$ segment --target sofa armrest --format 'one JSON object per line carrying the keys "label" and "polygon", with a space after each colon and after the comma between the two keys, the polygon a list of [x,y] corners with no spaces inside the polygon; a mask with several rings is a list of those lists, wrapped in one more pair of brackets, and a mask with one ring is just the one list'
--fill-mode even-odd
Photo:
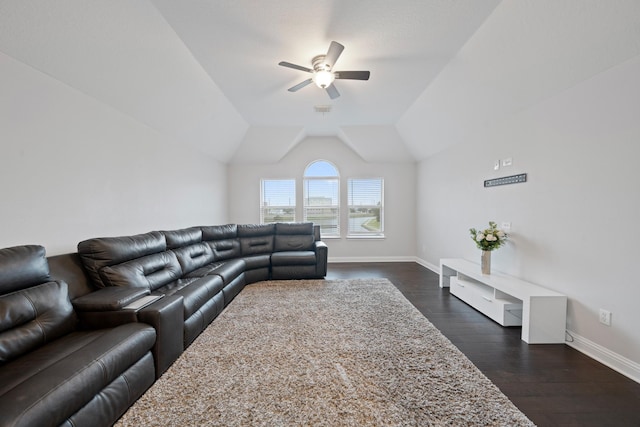
{"label": "sofa armrest", "polygon": [[183,352],[184,319],[183,296],[172,295],[155,302],[143,308],[138,311],[138,320],[152,326],[156,331],[156,342],[153,349],[153,353],[156,370],[156,378],[159,378]]}
{"label": "sofa armrest", "polygon": [[325,277],[327,273],[328,248],[324,241],[315,241],[314,246],[315,251],[316,255],[316,273],[318,277]]}
{"label": "sofa armrest", "polygon": [[126,323],[137,322],[137,314],[136,310],[127,310],[123,308],[132,302],[145,296],[149,293],[147,289],[118,287],[108,287],[85,295],[71,301],[80,322],[80,329],[99,329],[119,326]]}
{"label": "sofa armrest", "polygon": [[148,289],[140,288],[114,287],[106,287],[77,298],[72,301],[73,306],[76,311],[85,312],[92,312],[113,311],[122,309],[127,305],[150,293]]}
{"label": "sofa armrest", "polygon": [[138,322],[145,323],[153,327],[156,332],[156,341],[152,350],[156,372],[156,378],[159,378],[183,351],[184,318],[183,297],[174,295],[161,298],[137,310],[125,308],[131,303],[149,294],[149,290],[137,288],[108,287],[75,299],[73,304],[83,329],[99,329],[118,326],[127,323]]}

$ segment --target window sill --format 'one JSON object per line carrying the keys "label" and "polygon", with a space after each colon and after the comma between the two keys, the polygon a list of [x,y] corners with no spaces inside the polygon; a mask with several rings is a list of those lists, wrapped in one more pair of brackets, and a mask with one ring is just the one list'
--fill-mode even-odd
{"label": "window sill", "polygon": [[346,235],[347,239],[362,240],[383,240],[387,237],[383,234],[379,234],[377,235]]}

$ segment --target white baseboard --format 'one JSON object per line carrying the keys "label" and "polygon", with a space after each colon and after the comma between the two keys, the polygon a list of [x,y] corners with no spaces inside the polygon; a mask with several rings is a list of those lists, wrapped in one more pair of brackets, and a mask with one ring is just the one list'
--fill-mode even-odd
{"label": "white baseboard", "polygon": [[329,257],[328,260],[329,263],[337,263],[360,262],[416,262],[416,258],[411,256],[399,256],[397,257]]}
{"label": "white baseboard", "polygon": [[440,274],[440,270],[439,266],[435,265],[424,260],[416,256],[415,261],[415,262],[432,271],[436,273],[436,274]]}
{"label": "white baseboard", "polygon": [[575,349],[594,359],[636,382],[640,383],[640,364],[624,357],[596,343],[587,339],[572,331],[566,331],[574,341],[567,341],[566,344]]}
{"label": "white baseboard", "polygon": [[410,256],[398,257],[330,257],[327,262],[333,263],[350,262],[414,262],[432,271],[437,274],[440,274],[440,267],[424,260],[421,258]]}
{"label": "white baseboard", "polygon": [[401,256],[399,257],[329,257],[328,260],[329,263],[337,263],[360,262],[415,262],[424,267],[438,274],[440,273],[439,266],[430,263],[422,259],[417,257],[407,256]]}

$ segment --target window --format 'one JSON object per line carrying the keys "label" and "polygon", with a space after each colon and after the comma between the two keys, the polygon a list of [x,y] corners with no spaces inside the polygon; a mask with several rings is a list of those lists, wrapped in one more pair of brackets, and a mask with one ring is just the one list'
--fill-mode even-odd
{"label": "window", "polygon": [[261,203],[260,220],[262,224],[277,222],[290,222],[295,221],[296,202],[295,179],[283,179],[273,180],[263,179],[261,182]]}
{"label": "window", "polygon": [[304,174],[303,217],[305,221],[310,221],[319,226],[323,237],[340,237],[339,208],[339,175],[335,166],[326,161],[317,161],[310,164],[306,169]]}
{"label": "window", "polygon": [[383,198],[384,180],[381,178],[374,178],[370,179],[348,179],[348,236],[382,236],[384,231],[383,210]]}

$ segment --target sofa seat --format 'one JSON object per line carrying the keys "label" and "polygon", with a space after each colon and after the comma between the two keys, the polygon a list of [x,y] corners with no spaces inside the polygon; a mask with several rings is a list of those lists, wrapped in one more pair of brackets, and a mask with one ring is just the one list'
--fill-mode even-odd
{"label": "sofa seat", "polygon": [[213,298],[221,291],[224,286],[222,278],[218,276],[206,276],[204,277],[198,277],[183,279],[177,281],[156,290],[151,294],[166,295],[179,295],[183,297],[184,311],[184,318],[187,319],[192,315],[208,301]]}
{"label": "sofa seat", "polygon": [[246,271],[251,270],[265,268],[269,268],[271,264],[271,254],[263,254],[261,255],[247,256],[243,258],[246,266]]}
{"label": "sofa seat", "polygon": [[316,264],[316,259],[315,252],[311,251],[287,251],[283,252],[277,252],[271,255],[271,260],[273,267],[280,266],[291,266],[314,265]]}
{"label": "sofa seat", "polygon": [[[3,365],[0,371],[0,419],[7,421],[1,425],[23,426],[34,426],[59,425],[70,418],[95,398],[102,399],[100,412],[108,414],[108,419],[115,419],[153,383],[155,370],[150,351],[155,341],[155,331],[151,326],[140,323],[130,323],[111,329],[75,332],[58,339]],[[119,380],[126,382],[127,387],[117,387],[126,395],[119,395],[116,402],[110,405],[106,396],[98,397],[103,390]]]}
{"label": "sofa seat", "polygon": [[210,263],[193,271],[186,276],[187,278],[212,276],[213,275],[221,277],[224,283],[222,291],[224,303],[225,306],[230,303],[245,285],[245,263],[243,259],[231,259],[223,261]]}
{"label": "sofa seat", "polygon": [[226,285],[230,283],[244,272],[245,266],[244,260],[240,259],[233,259],[219,262],[213,262],[197,269],[185,276],[188,278],[192,278],[203,277],[211,275],[217,275],[221,277]]}
{"label": "sofa seat", "polygon": [[316,259],[316,255],[314,251],[283,251],[273,253],[271,257],[272,269],[272,278],[276,280],[287,280],[292,278],[305,279],[310,279],[317,278]]}
{"label": "sofa seat", "polygon": [[217,275],[188,278],[178,280],[156,290],[151,294],[166,295],[178,295],[183,297],[183,318],[184,326],[183,345],[185,349],[208,325],[215,317],[221,313],[224,308],[224,295],[222,292],[224,285],[223,279]]}

